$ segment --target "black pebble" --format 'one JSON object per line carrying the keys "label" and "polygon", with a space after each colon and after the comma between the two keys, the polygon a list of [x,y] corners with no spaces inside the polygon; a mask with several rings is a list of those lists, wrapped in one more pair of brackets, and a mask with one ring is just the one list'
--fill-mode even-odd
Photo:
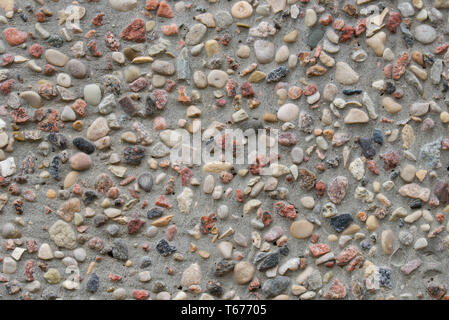
{"label": "black pebble", "polygon": [[83,152],[87,154],[91,154],[95,151],[95,147],[94,144],[93,144],[87,140],[81,137],[77,137],[72,140],[73,145],[78,149]]}

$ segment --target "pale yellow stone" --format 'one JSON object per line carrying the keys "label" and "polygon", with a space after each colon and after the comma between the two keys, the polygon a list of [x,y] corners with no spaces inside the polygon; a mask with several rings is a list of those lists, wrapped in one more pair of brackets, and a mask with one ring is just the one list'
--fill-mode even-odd
{"label": "pale yellow stone", "polygon": [[229,162],[213,161],[208,163],[207,163],[203,166],[203,170],[204,172],[213,173],[219,173],[223,171],[226,171],[230,169],[231,165]]}
{"label": "pale yellow stone", "polygon": [[173,217],[173,215],[166,215],[168,216],[164,216],[156,220],[151,224],[154,226],[159,227],[163,227],[169,224]]}
{"label": "pale yellow stone", "polygon": [[403,149],[408,149],[415,141],[416,138],[414,133],[413,126],[412,128],[411,126],[407,124],[403,127],[402,132]]}
{"label": "pale yellow stone", "polygon": [[283,37],[283,41],[287,43],[292,43],[296,42],[297,38],[298,38],[298,34],[297,30],[294,30],[290,32]]}
{"label": "pale yellow stone", "polygon": [[204,259],[208,259],[210,257],[210,253],[204,250],[199,250],[198,253],[199,256]]}
{"label": "pale yellow stone", "polygon": [[68,173],[65,178],[64,181],[63,186],[64,184],[64,189],[67,189],[73,186],[76,182],[78,178],[79,174],[77,171],[72,171]]}
{"label": "pale yellow stone", "polygon": [[423,1],[421,0],[412,0],[412,2],[413,6],[417,8],[418,9],[422,9],[423,7]]}
{"label": "pale yellow stone", "polygon": [[215,40],[207,40],[205,44],[205,50],[208,56],[209,57],[210,57],[218,53],[219,53],[220,50],[218,42]]}
{"label": "pale yellow stone", "polygon": [[121,138],[122,141],[132,144],[136,144],[137,142],[137,137],[135,133],[130,131],[129,131],[122,133]]}
{"label": "pale yellow stone", "polygon": [[440,113],[440,118],[441,122],[446,123],[448,123],[449,121],[449,113],[445,111],[444,111]]}
{"label": "pale yellow stone", "polygon": [[141,64],[146,63],[153,62],[153,58],[149,57],[141,56],[143,57],[137,57],[132,60],[132,63],[135,64]]}
{"label": "pale yellow stone", "polygon": [[146,24],[146,32],[148,32],[152,31],[156,23],[154,22],[156,21],[151,20],[149,21],[147,21]]}
{"label": "pale yellow stone", "polygon": [[373,190],[375,193],[379,193],[381,188],[381,184],[377,181],[374,181],[373,184]]}
{"label": "pale yellow stone", "polygon": [[423,69],[418,67],[419,66],[413,65],[411,66],[410,67],[410,71],[412,71],[420,80],[424,81],[426,80],[428,76],[427,72]]}
{"label": "pale yellow stone", "polygon": [[382,31],[377,33],[370,38],[366,39],[366,43],[374,52],[378,57],[382,56],[385,48],[384,45],[385,39],[386,41],[386,36],[385,32]]}
{"label": "pale yellow stone", "polygon": [[251,83],[257,83],[265,79],[266,78],[266,74],[263,72],[255,70],[250,76],[249,79],[250,84]]}
{"label": "pale yellow stone", "polygon": [[231,13],[233,17],[239,19],[243,19],[247,18],[251,16],[253,12],[253,9],[251,5],[246,1],[238,1],[233,5],[231,9]]}
{"label": "pale yellow stone", "polygon": [[314,228],[313,224],[306,220],[300,220],[292,223],[290,227],[290,232],[292,236],[298,239],[303,239],[307,238],[311,236],[314,229]]}
{"label": "pale yellow stone", "polygon": [[360,232],[360,226],[359,226],[355,224],[351,224],[351,225],[347,227],[347,228],[343,230],[341,234],[344,235],[351,235],[357,233],[359,230]]}
{"label": "pale yellow stone", "polygon": [[373,215],[370,215],[366,221],[366,226],[368,231],[372,231],[376,230],[379,226],[379,224],[377,218]]}
{"label": "pale yellow stone", "polygon": [[398,103],[393,100],[394,99],[390,97],[386,97],[382,99],[382,104],[386,111],[391,114],[395,114],[401,111],[402,110],[402,106]]}
{"label": "pale yellow stone", "polygon": [[383,252],[387,255],[391,255],[394,251],[394,243],[395,239],[394,232],[391,230],[384,230],[381,235],[381,240],[382,248]]}
{"label": "pale yellow stone", "polygon": [[427,170],[419,170],[416,172],[416,176],[421,183],[425,178],[427,174]]}

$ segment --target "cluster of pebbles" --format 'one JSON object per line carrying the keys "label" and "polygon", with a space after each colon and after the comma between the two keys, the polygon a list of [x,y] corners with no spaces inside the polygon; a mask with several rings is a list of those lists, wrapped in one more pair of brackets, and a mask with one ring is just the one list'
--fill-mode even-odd
{"label": "cluster of pebbles", "polygon": [[[2,299],[366,299],[447,299],[449,235],[448,125],[449,0],[416,0],[382,1],[360,0],[183,0],[82,0],[74,2],[53,0],[0,0],[0,244],[0,294]],[[202,134],[203,145],[229,146],[224,130],[231,129],[266,129],[259,137],[272,146],[274,129],[278,129],[279,154],[259,155],[255,164],[237,164],[217,160],[196,165],[170,162],[170,153],[181,145],[181,130]],[[271,175],[261,174],[271,168]]]}

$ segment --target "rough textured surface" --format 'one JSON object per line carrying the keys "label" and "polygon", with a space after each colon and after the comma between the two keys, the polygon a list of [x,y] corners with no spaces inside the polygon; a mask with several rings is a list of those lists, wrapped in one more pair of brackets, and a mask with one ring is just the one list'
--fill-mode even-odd
{"label": "rough textured surface", "polygon": [[[84,299],[231,298],[352,299],[446,299],[449,237],[447,227],[449,124],[447,91],[448,5],[437,5],[446,1],[421,0],[425,14],[411,4],[419,1],[330,1],[262,1],[254,8],[247,2],[150,1],[118,0],[80,1],[80,26],[63,23],[72,19],[67,1],[46,1],[45,8],[53,13],[47,16],[39,1],[13,1],[15,13],[1,10],[0,77],[0,219],[1,299]],[[224,143],[223,128],[272,128],[285,133],[279,140],[279,165],[268,166],[265,158],[250,166],[213,163],[190,166],[169,163],[169,151],[180,143],[174,130],[184,126],[190,132],[203,128],[207,143]],[[258,175],[266,167],[275,168],[273,176]],[[32,2],[33,13],[25,7]]]}

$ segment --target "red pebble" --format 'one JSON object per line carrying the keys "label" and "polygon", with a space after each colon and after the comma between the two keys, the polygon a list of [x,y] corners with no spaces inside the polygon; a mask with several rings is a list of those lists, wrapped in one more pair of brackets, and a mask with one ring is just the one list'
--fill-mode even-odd
{"label": "red pebble", "polygon": [[344,43],[351,39],[353,36],[355,32],[355,29],[351,26],[345,26],[341,29],[342,33],[340,35],[339,41],[340,43]]}
{"label": "red pebble", "polygon": [[438,46],[436,49],[436,54],[441,54],[446,52],[449,47],[449,44],[443,44],[445,45]]}
{"label": "red pebble", "polygon": [[303,94],[306,96],[310,96],[317,92],[318,90],[315,84],[310,84],[304,89]]}
{"label": "red pebble", "polygon": [[181,173],[181,183],[183,187],[189,185],[190,183],[191,178],[193,177],[193,173],[189,168],[185,167],[181,170],[180,175]]}
{"label": "red pebble", "polygon": [[201,224],[200,228],[202,233],[205,234],[207,234],[214,228],[216,220],[217,220],[215,213],[212,213],[208,216],[203,216],[200,218]]}
{"label": "red pebble", "polygon": [[317,243],[319,244],[310,244],[309,246],[309,250],[313,257],[316,258],[321,256],[326,253],[330,252],[330,248],[327,244],[321,243]]}
{"label": "red pebble", "polygon": [[379,167],[376,162],[375,160],[368,160],[367,164],[369,171],[371,171],[373,174],[378,175],[379,175],[380,171],[379,172]]}
{"label": "red pebble", "polygon": [[86,115],[86,111],[87,103],[82,99],[78,99],[71,105],[72,110],[80,116],[83,117]]}
{"label": "red pebble", "polygon": [[149,11],[156,10],[158,8],[159,4],[160,3],[156,0],[147,0],[145,7],[146,10]]}
{"label": "red pebble", "polygon": [[162,110],[164,109],[167,103],[168,99],[168,95],[166,90],[158,89],[154,90],[153,91],[153,95],[156,106],[157,109]]}
{"label": "red pebble", "polygon": [[191,104],[192,100],[191,97],[187,96],[185,93],[185,86],[181,85],[178,89],[178,101],[183,103],[186,104]]}
{"label": "red pebble", "polygon": [[178,28],[176,24],[169,24],[171,25],[167,25],[161,26],[161,30],[165,35],[169,36],[178,34]]}
{"label": "red pebble", "polygon": [[350,246],[341,251],[340,254],[337,256],[336,261],[337,265],[340,266],[345,265],[353,259],[359,252],[359,250],[354,246]]}
{"label": "red pebble", "polygon": [[2,57],[2,59],[1,66],[4,67],[9,65],[13,63],[15,58],[14,55],[10,54],[4,54]]}
{"label": "red pebble", "polygon": [[324,298],[329,299],[343,299],[346,295],[346,289],[344,285],[337,279],[335,279],[331,287],[328,292],[324,295]]}
{"label": "red pebble", "polygon": [[172,209],[172,206],[168,204],[166,197],[164,195],[160,195],[158,199],[156,200],[155,205],[166,208],[170,209],[171,207]]}
{"label": "red pebble", "polygon": [[397,32],[397,28],[401,22],[402,20],[401,16],[399,12],[390,12],[389,16],[387,20],[386,27],[391,33],[395,33]]}
{"label": "red pebble", "polygon": [[166,238],[168,241],[172,241],[174,238],[177,232],[177,227],[175,225],[171,225],[166,229],[165,234]]}
{"label": "red pebble", "polygon": [[384,67],[383,71],[385,78],[390,79],[392,78],[393,66],[393,64],[388,64]]}
{"label": "red pebble", "polygon": [[134,234],[138,233],[143,224],[145,224],[145,221],[140,219],[133,219],[128,222],[127,230],[128,228],[128,234]]}
{"label": "red pebble", "polygon": [[145,37],[145,23],[142,19],[138,18],[136,18],[122,31],[121,36],[124,39],[129,41],[140,42],[144,42],[146,38]]}
{"label": "red pebble", "polygon": [[328,14],[327,15],[319,20],[319,23],[322,25],[326,26],[332,23],[333,21],[332,15]]}
{"label": "red pebble", "polygon": [[146,300],[150,295],[150,293],[146,290],[134,290],[133,293],[133,297],[137,300]]}
{"label": "red pebble", "polygon": [[395,168],[399,162],[399,155],[398,151],[391,151],[387,153],[380,156],[383,160],[384,162],[384,167],[385,171],[387,171]]}
{"label": "red pebble", "polygon": [[241,189],[236,189],[236,200],[239,202],[244,202],[244,195]]}
{"label": "red pebble", "polygon": [[153,121],[153,126],[154,130],[165,130],[166,128],[166,123],[165,118],[161,117],[156,117]]}
{"label": "red pebble", "polygon": [[406,70],[406,67],[410,64],[411,60],[411,58],[408,52],[402,52],[404,53],[400,54],[393,69],[392,74],[392,78],[395,80],[399,80]]}
{"label": "red pebble", "polygon": [[254,92],[252,85],[248,82],[244,82],[240,87],[241,92],[244,97],[253,97],[255,93]]}
{"label": "red pebble", "polygon": [[37,22],[45,22],[45,14],[41,11],[40,11],[36,13],[35,16]]}
{"label": "red pebble", "polygon": [[366,31],[367,21],[366,17],[357,21],[355,31],[355,35],[358,36],[364,32]]}
{"label": "red pebble", "polygon": [[274,211],[279,215],[290,219],[293,220],[295,219],[297,214],[295,208],[293,204],[290,204],[284,201],[281,201],[274,203]]}
{"label": "red pebble", "polygon": [[226,88],[227,96],[230,97],[234,97],[237,93],[236,86],[237,88],[238,84],[235,80],[230,79],[227,81]]}
{"label": "red pebble", "polygon": [[12,79],[8,79],[10,80],[6,80],[0,83],[0,90],[2,93],[2,94],[6,96],[7,95],[11,92],[11,88],[15,81]]}
{"label": "red pebble", "polygon": [[96,26],[101,26],[105,23],[103,23],[103,18],[105,14],[103,13],[98,14],[92,21],[92,24]]}
{"label": "red pebble", "polygon": [[174,13],[170,6],[164,1],[161,1],[161,2],[157,11],[157,16],[167,18],[172,18],[174,17]]}
{"label": "red pebble", "polygon": [[143,89],[147,86],[147,82],[145,78],[144,77],[140,77],[129,84],[129,88],[134,92],[137,92]]}
{"label": "red pebble", "polygon": [[30,45],[29,51],[30,55],[34,57],[39,58],[41,56],[42,52],[42,46],[39,44],[36,43],[31,46]]}
{"label": "red pebble", "polygon": [[82,195],[82,189],[80,185],[79,184],[75,184],[74,188],[72,190],[74,194],[78,195]]}
{"label": "red pebble", "polygon": [[121,276],[111,273],[109,275],[109,279],[112,281],[119,281],[121,280]]}
{"label": "red pebble", "polygon": [[268,211],[264,211],[262,214],[262,222],[266,228],[269,224],[270,226],[273,220],[272,216]]}
{"label": "red pebble", "polygon": [[28,32],[20,31],[16,28],[8,28],[3,31],[4,40],[5,39],[9,45],[14,46],[20,45],[26,41],[28,36]]}
{"label": "red pebble", "polygon": [[325,194],[326,188],[326,183],[320,180],[316,183],[315,188],[317,192],[317,193],[319,196],[323,196]]}
{"label": "red pebble", "polygon": [[226,104],[226,99],[222,98],[216,100],[217,106],[222,107],[224,107]]}

